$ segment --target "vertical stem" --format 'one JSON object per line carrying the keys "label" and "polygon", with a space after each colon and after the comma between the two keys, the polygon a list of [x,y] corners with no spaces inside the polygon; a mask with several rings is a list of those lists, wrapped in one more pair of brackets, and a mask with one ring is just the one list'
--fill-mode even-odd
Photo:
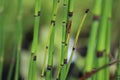
{"label": "vertical stem", "polygon": [[[98,38],[97,51],[97,57],[98,61],[97,64],[98,62],[97,66],[98,68],[104,65],[105,63],[105,47],[106,35],[107,23],[108,17],[107,19],[108,11],[108,6],[110,2],[108,1],[110,0],[102,0],[102,9],[103,9],[101,13],[100,27],[99,30]],[[100,71],[97,73],[97,80],[105,80],[105,70],[104,69]]]}
{"label": "vertical stem", "polygon": [[52,17],[50,27],[51,30],[50,33],[49,41],[50,39],[49,44],[49,49],[48,62],[46,76],[46,80],[52,80],[52,74],[53,60],[54,47],[54,43],[55,31],[55,26],[56,20],[56,16],[58,9],[60,1],[58,0],[53,0],[53,4]]}
{"label": "vertical stem", "polygon": [[61,57],[59,66],[57,76],[57,80],[62,80],[63,75],[62,77],[63,74],[60,72],[62,72],[64,63],[63,64],[64,60],[64,54],[65,44],[66,36],[66,32],[67,18],[67,12],[68,4],[68,0],[64,0],[63,5],[63,14],[62,27],[62,36],[61,49]]}
{"label": "vertical stem", "polygon": [[75,38],[73,47],[72,51],[69,62],[68,62],[66,71],[64,75],[65,75],[63,80],[66,80],[66,76],[67,77],[70,66],[70,64],[72,60],[73,55],[76,47],[76,44],[78,40],[78,38],[80,34],[81,30],[83,26],[83,24],[86,18],[87,14],[89,10],[88,8],[85,12],[85,15],[83,17],[79,27]]}
{"label": "vertical stem", "polygon": [[32,43],[31,54],[29,67],[28,80],[36,80],[35,74],[36,72],[36,62],[37,56],[36,56],[38,44],[39,30],[40,17],[41,9],[41,0],[35,0],[35,10],[34,19],[35,17],[34,22],[34,28],[33,39]]}
{"label": "vertical stem", "polygon": [[0,80],[2,80],[2,76],[3,68],[4,57],[4,53],[5,41],[5,36],[3,22],[3,16],[4,4],[4,0],[0,0]]}
{"label": "vertical stem", "polygon": [[15,46],[14,46],[12,55],[10,67],[8,73],[7,80],[11,80],[12,75],[15,63],[16,51],[16,43]]}
{"label": "vertical stem", "polygon": [[14,80],[18,80],[19,79],[19,75],[20,61],[20,55],[21,51],[22,37],[22,0],[18,0],[18,10],[17,14],[18,12],[17,21],[17,29],[16,34],[17,32],[16,38],[17,44],[17,48],[16,61],[15,73],[15,77]]}
{"label": "vertical stem", "polygon": [[[87,53],[86,59],[85,70],[85,76],[90,75],[93,68],[94,68],[95,64],[94,63],[95,63],[96,59],[95,61],[96,57],[95,59],[96,55],[95,57],[96,45],[97,33],[100,20],[101,12],[101,6],[102,0],[96,0],[94,4],[94,8],[93,12],[94,10],[93,22],[91,28],[90,36],[89,41]],[[94,66],[92,65],[94,64]]]}
{"label": "vertical stem", "polygon": [[[108,64],[110,60],[109,58],[110,52],[110,46],[111,32],[111,28],[112,24],[111,19],[112,14],[111,16],[112,10],[112,0],[110,0],[109,8],[107,9],[109,9],[108,18],[107,28],[106,33],[106,56],[107,54],[106,59],[106,64]],[[110,68],[108,66],[105,70],[106,73],[105,80],[109,80],[110,76]]]}
{"label": "vertical stem", "polygon": [[61,80],[63,80],[64,76],[65,77],[64,73],[66,72],[67,66],[67,58],[68,50],[68,46],[70,38],[71,28],[72,24],[73,10],[74,4],[74,0],[68,0],[68,14],[67,19],[66,32],[66,38],[65,43],[64,54],[63,52],[64,56],[63,54],[64,60],[63,64],[64,62],[64,64],[62,68],[61,77],[62,77]]}

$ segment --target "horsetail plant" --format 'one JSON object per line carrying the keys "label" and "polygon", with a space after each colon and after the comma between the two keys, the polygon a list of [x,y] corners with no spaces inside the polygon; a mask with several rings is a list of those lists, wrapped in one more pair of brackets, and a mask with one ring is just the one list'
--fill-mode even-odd
{"label": "horsetail plant", "polygon": [[3,19],[2,15],[3,17],[4,5],[4,0],[0,0],[0,80],[2,80],[2,76],[3,68],[4,57],[4,53],[5,41],[5,36],[3,24]]}
{"label": "horsetail plant", "polygon": [[[108,1],[110,2],[108,10],[109,10],[108,17],[107,29],[106,34],[106,56],[107,54],[106,59],[106,64],[108,64],[110,60],[109,57],[110,59],[109,55],[110,57],[110,45],[111,33],[111,29],[112,21],[111,23],[112,10],[112,0]],[[105,70],[106,73],[105,80],[109,80],[110,76],[110,70],[108,66]]]}
{"label": "horsetail plant", "polygon": [[[49,44],[49,49],[48,62],[46,76],[46,80],[52,80],[52,74],[53,60],[54,47],[54,43],[55,31],[55,26],[56,20],[56,16],[58,9],[60,1],[58,0],[53,0],[53,6],[52,15],[50,27],[51,31],[50,33],[50,37],[48,36],[50,38],[49,41],[50,39]],[[46,48],[48,48],[47,46]],[[52,29],[51,30],[51,28],[52,28]]]}
{"label": "horsetail plant", "polygon": [[[44,62],[43,63],[41,76],[43,79],[45,70],[47,56],[48,50],[49,49],[49,57],[50,56],[54,56],[52,54],[54,53],[51,52],[51,55],[50,53],[50,49],[49,48],[52,48],[51,49],[52,52],[53,46],[54,44],[54,38],[55,30],[54,30],[56,19],[56,15],[58,11],[60,0],[53,0],[53,4],[52,17],[50,27],[47,41],[46,46],[44,58]],[[48,62],[50,59],[51,61],[47,63],[50,63],[51,65],[52,59],[49,58]],[[50,47],[50,44],[51,42],[53,45]],[[53,42],[51,38],[52,37],[53,34]],[[50,39],[51,39],[51,40],[50,41]],[[49,46],[48,47],[48,45],[49,45]]]}
{"label": "horsetail plant", "polygon": [[36,56],[38,44],[39,28],[40,18],[41,4],[41,0],[35,0],[35,11],[34,18],[35,16],[34,25],[34,29],[33,38],[31,50],[31,54],[29,67],[28,80],[35,80],[36,78],[35,79],[36,65],[36,60],[37,56]]}
{"label": "horsetail plant", "polygon": [[21,49],[22,41],[22,0],[18,0],[18,9],[16,10],[18,10],[17,14],[18,12],[17,19],[17,26],[16,30],[17,28],[16,35],[17,33],[16,38],[17,44],[16,42],[17,46],[17,50],[16,59],[15,71],[15,75],[14,80],[18,80],[19,78],[19,74],[20,60]]}
{"label": "horsetail plant", "polygon": [[69,70],[72,59],[76,46],[78,39],[79,36],[82,28],[83,26],[83,24],[89,11],[89,9],[86,10],[81,22],[76,35],[75,38],[73,47],[72,52],[70,56],[70,57],[69,61],[67,65],[66,72],[63,74],[65,75],[63,79],[64,80],[66,80],[67,75]]}
{"label": "horsetail plant", "polygon": [[[101,13],[101,16],[99,30],[98,37],[97,50],[97,60],[98,60],[97,64],[98,62],[97,66],[98,68],[104,65],[105,63],[105,56],[106,58],[105,53],[105,47],[106,35],[107,23],[108,17],[107,19],[108,13],[108,6],[110,2],[108,1],[110,0],[102,0],[102,9],[103,9]],[[102,70],[97,73],[97,80],[105,80],[105,69]]]}
{"label": "horsetail plant", "polygon": [[64,61],[64,53],[65,45],[66,35],[66,31],[67,17],[67,12],[68,8],[67,10],[68,6],[68,0],[64,0],[63,5],[63,14],[62,27],[62,36],[61,49],[61,57],[59,67],[58,67],[57,80],[62,80],[62,76],[63,78],[62,73]]}
{"label": "horsetail plant", "polygon": [[16,55],[16,43],[15,46],[14,46],[12,54],[10,67],[8,73],[7,80],[11,80],[14,67]]}
{"label": "horsetail plant", "polygon": [[95,3],[93,13],[94,13],[92,27],[91,25],[91,30],[90,35],[88,47],[86,59],[85,72],[85,76],[90,75],[92,70],[94,66],[93,65],[94,61],[96,61],[95,58],[96,60],[95,56],[95,52],[96,48],[95,49],[96,45],[97,33],[100,20],[101,12],[101,6],[102,0],[99,0],[95,1],[94,5]]}
{"label": "horsetail plant", "polygon": [[[67,16],[67,25],[66,25],[66,40],[65,40],[65,48],[64,48],[64,53],[63,53],[64,55],[63,55],[63,58],[64,60],[63,60],[64,62],[63,61],[64,64],[63,67],[61,68],[61,76],[62,77],[61,80],[63,80],[65,76],[64,73],[66,72],[66,69],[67,69],[67,54],[68,54],[68,44],[69,44],[69,40],[70,40],[71,26],[72,26],[73,7],[74,7],[74,0],[68,0],[68,16]],[[63,68],[63,69],[62,68]]]}

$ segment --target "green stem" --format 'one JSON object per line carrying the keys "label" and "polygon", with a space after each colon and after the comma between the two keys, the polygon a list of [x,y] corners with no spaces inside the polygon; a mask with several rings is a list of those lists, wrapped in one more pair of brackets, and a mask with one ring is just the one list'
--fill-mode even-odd
{"label": "green stem", "polygon": [[67,58],[68,50],[68,46],[70,38],[71,28],[72,24],[73,10],[74,4],[74,0],[68,0],[68,10],[67,23],[66,28],[67,26],[66,31],[66,37],[65,44],[64,51],[63,55],[64,53],[63,58],[64,59],[63,62],[64,63],[62,68],[61,69],[61,77],[60,75],[61,79],[59,80],[63,80],[65,76],[64,73],[66,72],[67,66]]}
{"label": "green stem", "polygon": [[67,69],[64,75],[65,75],[63,80],[66,80],[66,76],[67,77],[70,66],[72,59],[76,46],[76,44],[78,40],[78,38],[80,34],[81,30],[83,26],[83,24],[86,18],[87,14],[89,10],[88,8],[85,12],[85,15],[83,17],[79,27],[75,38],[73,47],[72,52],[70,58],[70,59],[67,65]]}
{"label": "green stem", "polygon": [[8,73],[7,80],[11,80],[12,75],[14,67],[16,54],[16,46],[15,44],[13,51],[11,61],[10,67]]}
{"label": "green stem", "polygon": [[4,54],[5,40],[5,36],[3,24],[3,16],[4,4],[4,0],[0,0],[0,80],[2,80],[2,76],[3,66],[4,58]]}
{"label": "green stem", "polygon": [[[98,61],[97,64],[98,62],[97,66],[98,68],[104,65],[105,63],[105,56],[106,58],[105,53],[105,48],[106,50],[105,46],[106,36],[107,22],[108,18],[107,19],[108,15],[108,6],[110,2],[108,1],[110,0],[102,0],[102,9],[103,9],[101,13],[101,17],[99,29],[98,38],[97,51],[97,57]],[[105,80],[105,69],[102,70],[97,73],[97,80]]]}
{"label": "green stem", "polygon": [[15,77],[14,80],[18,80],[19,79],[19,75],[20,61],[20,55],[21,51],[22,37],[22,0],[18,0],[18,10],[17,23],[17,29],[16,33],[17,33],[16,37],[17,43],[17,48],[16,61],[15,73]]}
{"label": "green stem", "polygon": [[[110,54],[110,46],[111,32],[111,28],[112,25],[111,22],[112,24],[111,19],[112,14],[111,16],[112,10],[112,0],[110,0],[109,9],[108,21],[107,25],[106,38],[106,56],[107,54],[106,59],[106,63],[107,65],[110,61],[109,57],[108,57]],[[105,80],[109,80],[110,76],[110,70],[108,66],[105,70],[106,73]]]}
{"label": "green stem", "polygon": [[31,54],[29,67],[28,80],[36,80],[36,76],[35,78],[36,74],[35,75],[36,71],[36,60],[37,56],[36,56],[38,44],[39,30],[40,17],[41,5],[41,0],[35,0],[35,8],[34,19],[35,17],[34,22],[34,28],[33,39],[32,43]]}
{"label": "green stem", "polygon": [[86,59],[85,70],[85,75],[89,75],[89,74],[92,70],[93,68],[94,70],[95,65],[92,65],[95,63],[96,59],[95,57],[97,57],[95,55],[96,45],[97,33],[100,20],[101,12],[101,6],[102,0],[96,0],[94,4],[95,4],[94,8],[93,12],[94,11],[93,21],[91,30],[90,35],[88,47]]}
{"label": "green stem", "polygon": [[54,47],[54,43],[55,31],[55,26],[56,20],[56,16],[59,6],[60,1],[58,0],[53,0],[53,5],[52,16],[50,28],[51,32],[50,30],[50,37],[48,36],[50,38],[49,41],[50,39],[49,44],[49,49],[48,62],[46,76],[46,80],[52,80],[52,74],[53,60]]}

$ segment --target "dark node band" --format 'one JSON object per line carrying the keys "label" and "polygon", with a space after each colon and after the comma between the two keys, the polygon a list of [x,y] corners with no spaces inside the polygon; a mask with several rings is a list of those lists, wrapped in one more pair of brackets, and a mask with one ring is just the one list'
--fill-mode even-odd
{"label": "dark node band", "polygon": [[44,77],[44,75],[41,75],[41,77]]}
{"label": "dark node band", "polygon": [[63,4],[64,7],[68,6],[66,5],[68,4]]}
{"label": "dark node band", "polygon": [[65,43],[65,46],[67,46],[67,43]]}
{"label": "dark node band", "polygon": [[96,15],[94,15],[93,18],[93,20],[100,20],[100,16]]}
{"label": "dark node band", "polygon": [[52,70],[52,66],[48,65],[47,68],[47,70]]}
{"label": "dark node band", "polygon": [[61,23],[65,24],[67,22],[64,21]]}
{"label": "dark node band", "polygon": [[56,1],[59,3],[60,1],[61,0]]}
{"label": "dark node band", "polygon": [[60,80],[58,78],[55,80]]}
{"label": "dark node band", "polygon": [[90,77],[92,73],[90,72],[86,72],[85,74],[85,78],[86,78]]}
{"label": "dark node band", "polygon": [[103,56],[103,52],[105,51],[98,51],[97,54],[98,59],[99,58]]}
{"label": "dark node band", "polygon": [[46,46],[46,49],[48,49],[48,46]]}
{"label": "dark node band", "polygon": [[55,27],[55,20],[51,20],[51,25],[52,23]]}
{"label": "dark node band", "polygon": [[89,9],[86,9],[85,13],[88,13],[89,11]]}
{"label": "dark node band", "polygon": [[65,42],[60,42],[63,44],[65,44]]}
{"label": "dark node band", "polygon": [[75,48],[74,46],[72,50],[73,50],[74,52]]}
{"label": "dark node band", "polygon": [[38,56],[33,56],[33,61],[36,61],[37,57]]}
{"label": "dark node band", "polygon": [[67,24],[67,33],[70,33],[71,31],[71,26],[72,22],[70,20]]}
{"label": "dark node band", "polygon": [[60,64],[60,66],[65,66],[62,64]]}
{"label": "dark node band", "polygon": [[40,12],[41,13],[39,10],[37,15],[34,15],[34,17],[36,17],[40,16]]}
{"label": "dark node band", "polygon": [[64,59],[64,64],[67,64],[67,59]]}
{"label": "dark node band", "polygon": [[35,55],[33,54],[35,53],[31,53],[31,56]]}
{"label": "dark node band", "polygon": [[71,17],[73,16],[73,12],[68,12],[68,16]]}

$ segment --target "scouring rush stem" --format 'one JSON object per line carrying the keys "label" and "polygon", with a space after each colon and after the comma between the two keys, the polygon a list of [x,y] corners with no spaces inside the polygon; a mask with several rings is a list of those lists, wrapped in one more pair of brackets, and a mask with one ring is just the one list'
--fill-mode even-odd
{"label": "scouring rush stem", "polygon": [[14,67],[15,63],[16,53],[16,48],[17,48],[15,43],[15,46],[14,46],[12,54],[10,67],[8,73],[7,80],[11,80]]}
{"label": "scouring rush stem", "polygon": [[66,76],[63,78],[63,80],[66,80],[66,77],[67,77],[70,66],[72,59],[73,55],[75,51],[76,46],[80,33],[83,26],[83,24],[89,11],[89,9],[86,10],[81,22],[79,27],[75,38],[73,47],[71,55],[69,61],[67,65],[67,69],[64,75]]}
{"label": "scouring rush stem", "polygon": [[60,1],[58,0],[53,0],[53,5],[52,16],[51,21],[50,28],[52,28],[50,35],[49,39],[50,37],[49,41],[50,39],[49,44],[49,48],[48,61],[46,75],[46,80],[52,80],[52,74],[53,60],[54,47],[54,43],[55,31],[55,26],[56,20],[56,16],[58,9]]}
{"label": "scouring rush stem", "polygon": [[39,32],[39,27],[40,19],[41,5],[41,0],[35,0],[35,7],[34,20],[34,29],[33,38],[31,50],[31,54],[29,67],[28,80],[36,80],[36,65],[37,55],[36,57],[37,53],[38,42]]}
{"label": "scouring rush stem", "polygon": [[[65,47],[66,33],[67,19],[67,14],[68,4],[68,0],[64,0],[63,5],[63,14],[62,18],[63,16],[62,25],[62,36],[61,49],[61,57],[59,67],[58,67],[57,80],[62,80],[62,76],[63,77],[61,73],[60,73],[63,69],[62,68],[64,64],[63,61],[64,63],[64,51]],[[62,70],[61,71],[61,69],[62,69]]]}
{"label": "scouring rush stem", "polygon": [[20,56],[21,52],[22,38],[22,0],[18,0],[18,4],[17,15],[17,23],[16,28],[17,26],[16,30],[17,28],[16,35],[16,40],[17,44],[16,42],[17,48],[16,58],[15,71],[15,75],[14,80],[18,80],[19,78],[20,62]]}
{"label": "scouring rush stem", "polygon": [[2,80],[2,76],[3,68],[4,57],[4,53],[5,41],[5,36],[3,23],[3,19],[4,5],[4,0],[0,0],[0,80]]}
{"label": "scouring rush stem", "polygon": [[[92,70],[96,69],[94,68],[95,64],[94,64],[96,60],[95,61],[96,57],[95,59],[96,55],[95,57],[96,46],[96,42],[98,29],[99,24],[100,20],[101,12],[101,8],[102,4],[101,6],[102,0],[96,0],[94,4],[93,15],[94,13],[93,18],[93,20],[90,33],[89,41],[87,53],[86,59],[85,70],[85,76],[90,75]],[[89,78],[89,80],[93,79],[91,78]]]}
{"label": "scouring rush stem", "polygon": [[[57,14],[60,2],[60,0],[55,0],[57,1],[53,0],[53,6],[52,15],[50,27],[47,41],[46,45],[45,50],[44,60],[42,68],[41,77],[42,79],[45,75],[44,76],[45,70],[47,58],[48,49],[50,48],[49,44],[50,46],[50,41],[52,40],[50,40],[52,35],[54,31],[55,24],[56,20],[56,14]],[[54,45],[54,40],[53,43]],[[50,51],[48,52],[50,53]],[[54,39],[54,36],[53,37]],[[52,54],[50,54],[50,55],[51,55]]]}
{"label": "scouring rush stem", "polygon": [[68,13],[67,20],[66,31],[66,35],[65,44],[64,42],[65,46],[64,51],[63,55],[64,53],[63,58],[64,59],[63,62],[64,63],[62,68],[61,69],[61,73],[60,71],[61,74],[60,75],[61,79],[59,80],[63,80],[64,76],[65,76],[64,73],[66,72],[67,64],[67,58],[68,50],[68,46],[70,38],[71,28],[72,24],[73,10],[74,4],[74,0],[68,0],[68,10],[67,8]]}
{"label": "scouring rush stem", "polygon": [[[107,27],[106,36],[106,58],[105,56],[106,60],[105,59],[106,63],[107,65],[110,61],[110,58],[107,56],[110,56],[110,45],[111,33],[111,29],[112,23],[111,19],[112,15],[112,0],[108,1],[111,3],[107,6],[109,6],[108,9],[109,10],[108,17]],[[105,80],[110,80],[110,68],[108,66],[106,69],[105,67],[106,77],[105,75]]]}
{"label": "scouring rush stem", "polygon": [[[99,29],[98,33],[99,31],[98,36],[97,51],[97,56],[96,54],[97,58],[98,62],[97,62],[98,64],[97,63],[97,68],[98,68],[104,65],[105,63],[105,56],[106,58],[105,54],[106,52],[105,48],[106,50],[105,45],[106,41],[105,43],[106,39],[106,33],[107,25],[108,17],[107,19],[108,15],[108,7],[110,3],[109,0],[102,0],[102,9],[100,22]],[[105,69],[104,69],[100,71],[95,75],[97,75],[97,79],[95,80],[105,80]]]}

